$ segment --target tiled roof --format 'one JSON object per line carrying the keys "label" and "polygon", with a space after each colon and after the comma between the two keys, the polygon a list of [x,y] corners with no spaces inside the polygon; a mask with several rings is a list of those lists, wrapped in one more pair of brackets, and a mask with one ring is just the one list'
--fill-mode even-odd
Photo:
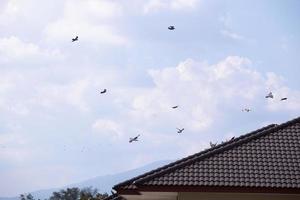
{"label": "tiled roof", "polygon": [[300,189],[300,117],[280,125],[270,125],[239,137],[201,152],[169,164],[114,186],[114,190],[133,190],[137,189],[141,186],[205,186],[256,187]]}

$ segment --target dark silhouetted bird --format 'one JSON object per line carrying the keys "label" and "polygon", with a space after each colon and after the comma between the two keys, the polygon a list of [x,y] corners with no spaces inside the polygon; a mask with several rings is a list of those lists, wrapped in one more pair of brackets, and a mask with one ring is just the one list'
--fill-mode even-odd
{"label": "dark silhouetted bird", "polygon": [[173,106],[172,108],[174,109],[178,108],[178,104],[177,106]]}
{"label": "dark silhouetted bird", "polygon": [[267,96],[264,97],[267,98],[274,98],[273,94],[272,93],[271,91]]}
{"label": "dark silhouetted bird", "polygon": [[129,143],[131,143],[135,141],[138,141],[138,139],[140,135],[140,134],[136,136],[137,137],[131,138],[129,139]]}
{"label": "dark silhouetted bird", "polygon": [[107,90],[105,88],[104,90],[99,92],[102,94],[103,94],[107,92]]}
{"label": "dark silhouetted bird", "polygon": [[248,108],[246,108],[241,111],[246,112],[250,112],[252,110]]}
{"label": "dark silhouetted bird", "polygon": [[76,38],[72,38],[72,42],[78,41],[78,36],[74,37]]}
{"label": "dark silhouetted bird", "polygon": [[184,130],[184,128],[181,129],[177,128],[178,132],[177,130],[177,133],[182,133]]}
{"label": "dark silhouetted bird", "polygon": [[173,26],[169,26],[168,29],[171,30],[175,30],[175,27]]}
{"label": "dark silhouetted bird", "polygon": [[281,98],[280,102],[281,101],[284,101],[288,99],[285,97],[286,98]]}
{"label": "dark silhouetted bird", "polygon": [[210,147],[216,147],[217,145],[217,143],[214,143],[210,142]]}

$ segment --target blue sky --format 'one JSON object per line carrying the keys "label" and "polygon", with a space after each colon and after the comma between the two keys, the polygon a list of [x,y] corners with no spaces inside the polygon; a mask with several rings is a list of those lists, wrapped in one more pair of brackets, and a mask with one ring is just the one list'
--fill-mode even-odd
{"label": "blue sky", "polygon": [[[299,54],[300,50],[300,2],[296,0],[277,1],[195,0],[132,0],[128,1],[82,0],[1,0],[0,6],[0,178],[0,196],[12,196],[29,191],[60,186],[97,176],[132,169],[157,160],[177,159],[197,152],[209,146],[209,141],[219,142],[259,128],[270,123],[280,123],[299,116],[300,106]],[[139,143],[129,144],[127,139],[138,134],[142,134]],[[272,90],[275,99],[264,99],[265,95]],[[176,127],[186,129],[180,136],[176,132]],[[70,38],[79,35],[79,41],[73,44]],[[109,91],[104,96],[98,93],[105,87]],[[175,25],[175,31],[168,31],[168,25]],[[252,108],[250,113],[241,112],[245,108]],[[179,109],[171,110],[172,105],[179,105]],[[287,102],[278,101],[283,97],[288,97]]]}

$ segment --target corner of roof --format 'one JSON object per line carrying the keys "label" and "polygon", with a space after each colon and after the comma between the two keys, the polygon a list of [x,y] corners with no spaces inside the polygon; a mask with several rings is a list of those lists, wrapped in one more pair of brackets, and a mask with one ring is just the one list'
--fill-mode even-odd
{"label": "corner of roof", "polygon": [[284,123],[278,125],[276,124],[271,124],[269,125],[248,133],[236,138],[220,144],[214,147],[207,149],[184,158],[168,164],[148,172],[128,180],[120,183],[114,186],[113,189],[116,190],[121,187],[126,185],[137,184],[141,184],[146,181],[159,175],[167,173],[173,170],[187,165],[191,163],[204,157],[210,156],[243,144],[248,142],[254,139],[273,132],[286,127],[294,124],[300,122],[300,117],[291,120]]}

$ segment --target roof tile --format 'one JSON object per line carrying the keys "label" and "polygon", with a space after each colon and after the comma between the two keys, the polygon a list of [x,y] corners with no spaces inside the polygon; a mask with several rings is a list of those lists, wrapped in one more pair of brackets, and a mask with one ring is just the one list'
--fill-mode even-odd
{"label": "roof tile", "polygon": [[228,186],[261,187],[296,188],[300,188],[300,118],[296,119],[280,125],[271,125],[258,130],[212,148],[193,155],[170,164],[129,180],[114,187],[116,189],[123,188],[134,183],[137,188],[140,185],[157,186],[161,185],[170,186],[190,185],[197,186]]}

